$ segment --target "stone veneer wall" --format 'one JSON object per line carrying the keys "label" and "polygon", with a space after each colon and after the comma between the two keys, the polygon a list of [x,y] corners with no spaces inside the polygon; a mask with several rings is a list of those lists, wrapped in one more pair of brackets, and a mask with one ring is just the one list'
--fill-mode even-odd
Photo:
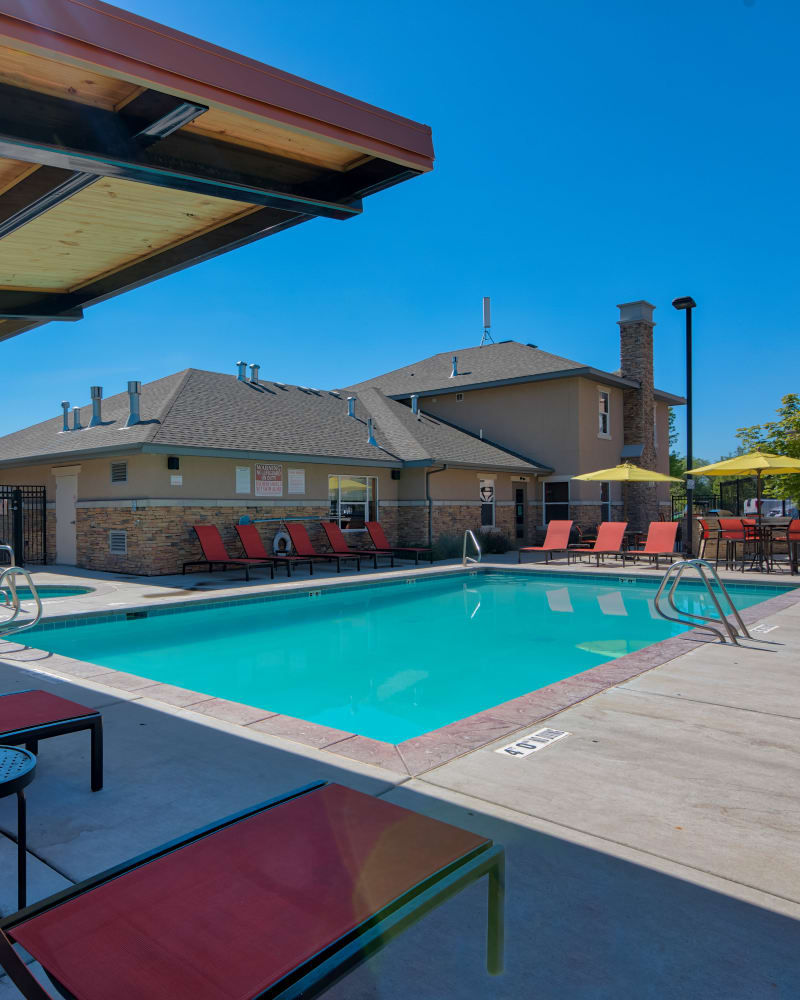
{"label": "stone veneer wall", "polygon": [[56,562],[57,555],[56,546],[56,521],[55,504],[48,502],[46,509],[46,517],[45,528],[46,534],[47,564],[53,564]]}

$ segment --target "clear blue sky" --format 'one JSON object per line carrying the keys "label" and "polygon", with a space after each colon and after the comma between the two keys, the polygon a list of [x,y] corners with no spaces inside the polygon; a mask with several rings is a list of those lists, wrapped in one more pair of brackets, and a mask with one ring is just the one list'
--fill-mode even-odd
{"label": "clear blue sky", "polygon": [[495,337],[517,339],[608,370],[619,367],[616,303],[645,297],[656,304],[656,381],[660,388],[683,392],[683,317],[669,306],[673,296],[695,297],[695,454],[714,459],[735,446],[735,428],[772,418],[781,394],[800,390],[797,306],[798,216],[797,44],[800,10],[796,0],[636,0],[482,3],[446,0],[421,5],[355,0],[309,0],[302,4],[261,0],[126,0],[129,9],[432,126],[437,158],[434,172],[367,200],[363,217],[347,222],[317,220],[88,310],[82,324],[49,326],[0,345],[3,371],[29,372],[29,377],[2,381],[1,434],[58,413],[60,399],[86,404],[89,384],[103,384],[107,396],[122,389],[128,377],[149,380],[189,366],[232,372],[238,358],[261,363],[263,377],[323,387],[347,384],[442,350],[474,345],[479,340],[481,295],[491,294]]}

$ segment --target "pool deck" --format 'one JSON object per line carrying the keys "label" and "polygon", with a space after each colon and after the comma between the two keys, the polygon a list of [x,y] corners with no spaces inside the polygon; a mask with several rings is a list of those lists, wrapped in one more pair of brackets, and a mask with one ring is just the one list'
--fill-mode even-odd
{"label": "pool deck", "polygon": [[[666,642],[679,645],[668,659],[647,658],[636,672],[612,672],[601,687],[576,686],[570,705],[551,704],[546,724],[571,733],[550,748],[521,759],[493,752],[509,741],[510,714],[486,723],[476,747],[464,745],[446,761],[360,758],[307,742],[252,709],[200,695],[188,703],[182,689],[155,692],[153,682],[36,650],[0,641],[0,692],[40,687],[103,710],[106,735],[106,788],[93,795],[88,788],[88,737],[80,733],[41,744],[37,778],[29,790],[30,897],[34,899],[237,809],[317,778],[336,780],[489,835],[508,849],[507,972],[494,980],[483,969],[484,889],[475,887],[434,913],[329,992],[330,1000],[370,1000],[542,996],[586,1000],[621,998],[787,998],[796,996],[800,972],[800,864],[796,859],[800,824],[800,591],[752,608],[746,619],[770,629],[736,649],[687,635]],[[48,601],[49,614],[110,613],[133,607],[222,596],[233,599],[267,588],[257,579],[246,585],[229,574],[139,579],[62,571],[37,573],[38,582],[95,586],[92,595]],[[15,805],[0,799],[0,912],[14,909]],[[730,573],[726,580],[800,585],[799,577]],[[612,567],[609,576],[657,576],[653,570]],[[10,982],[0,977],[0,1000],[19,996]],[[513,734],[524,736],[539,724],[518,718]],[[336,581],[336,573],[314,575],[314,586]],[[569,567],[576,577],[596,569]],[[307,575],[292,585],[309,590]]]}

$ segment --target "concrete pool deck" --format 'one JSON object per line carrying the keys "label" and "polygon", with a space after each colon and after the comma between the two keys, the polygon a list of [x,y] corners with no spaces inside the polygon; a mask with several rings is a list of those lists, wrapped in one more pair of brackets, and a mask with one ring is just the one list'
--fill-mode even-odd
{"label": "concrete pool deck", "polygon": [[[329,992],[331,999],[554,996],[573,998],[794,998],[800,973],[800,867],[795,858],[800,819],[800,656],[800,602],[793,596],[773,599],[757,618],[772,630],[740,648],[693,642],[685,651],[549,716],[547,723],[572,735],[526,758],[506,758],[494,752],[507,736],[412,777],[403,770],[344,757],[248,724],[153,700],[139,686],[113,687],[101,673],[48,673],[34,650],[0,648],[0,691],[40,687],[103,709],[106,732],[106,788],[93,796],[88,787],[88,739],[83,733],[42,744],[37,778],[29,790],[30,898],[36,898],[227,813],[321,776],[340,781],[494,837],[508,848],[507,972],[494,980],[483,972],[484,893],[477,886],[431,916]],[[115,610],[155,600],[143,595],[171,587],[163,578],[127,582],[97,574],[69,574],[76,584],[88,578],[98,591],[62,603]],[[4,799],[0,803],[1,911],[14,907],[14,804]],[[10,983],[0,978],[1,1000],[19,996]],[[761,574],[735,574],[729,578],[762,584]],[[800,581],[781,573],[775,582],[791,585]],[[525,723],[520,736],[539,728]]]}

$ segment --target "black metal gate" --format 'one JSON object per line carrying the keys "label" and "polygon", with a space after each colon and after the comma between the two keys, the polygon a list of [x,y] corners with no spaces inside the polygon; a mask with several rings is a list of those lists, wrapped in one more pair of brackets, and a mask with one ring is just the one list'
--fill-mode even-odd
{"label": "black metal gate", "polygon": [[[17,564],[22,565],[29,563],[47,563],[46,508],[46,488],[42,486],[8,486],[0,485],[0,544],[11,545],[14,551]],[[0,552],[0,561],[5,561],[5,554]]]}

